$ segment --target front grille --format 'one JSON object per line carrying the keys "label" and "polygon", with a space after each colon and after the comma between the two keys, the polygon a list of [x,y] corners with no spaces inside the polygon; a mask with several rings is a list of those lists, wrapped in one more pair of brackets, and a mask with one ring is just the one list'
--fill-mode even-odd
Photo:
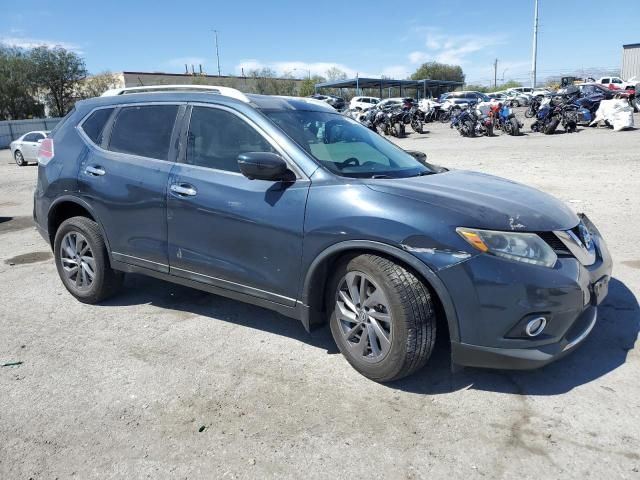
{"label": "front grille", "polygon": [[573,256],[569,250],[561,240],[552,232],[538,232],[538,234],[554,251],[558,256]]}

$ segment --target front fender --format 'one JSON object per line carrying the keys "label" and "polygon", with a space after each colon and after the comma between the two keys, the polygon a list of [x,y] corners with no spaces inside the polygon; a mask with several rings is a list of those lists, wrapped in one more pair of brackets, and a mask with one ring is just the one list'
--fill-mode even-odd
{"label": "front fender", "polygon": [[[331,245],[323,250],[313,261],[307,271],[303,284],[301,302],[306,306],[313,304],[313,293],[318,275],[322,276],[325,267],[329,259],[350,251],[364,251],[377,252],[396,259],[409,266],[422,276],[437,295],[443,307],[449,329],[451,341],[459,341],[459,328],[456,310],[448,290],[435,272],[415,256],[404,250],[388,244],[369,240],[348,240]],[[309,331],[313,319],[306,319],[305,328]]]}

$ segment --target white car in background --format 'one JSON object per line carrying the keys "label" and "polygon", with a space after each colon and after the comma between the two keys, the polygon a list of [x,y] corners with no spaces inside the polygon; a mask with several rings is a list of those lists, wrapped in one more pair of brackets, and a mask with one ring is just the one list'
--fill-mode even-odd
{"label": "white car in background", "polygon": [[370,108],[376,105],[380,102],[380,99],[376,97],[356,96],[351,99],[349,107],[353,110],[365,110]]}
{"label": "white car in background", "polygon": [[30,162],[37,162],[37,155],[42,141],[49,135],[50,131],[34,131],[26,133],[9,144],[9,147],[16,164],[19,166],[23,166]]}

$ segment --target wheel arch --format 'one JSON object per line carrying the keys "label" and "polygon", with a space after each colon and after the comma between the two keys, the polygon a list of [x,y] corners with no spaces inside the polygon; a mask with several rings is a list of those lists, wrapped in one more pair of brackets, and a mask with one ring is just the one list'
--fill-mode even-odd
{"label": "wheel arch", "polygon": [[76,216],[81,216],[89,218],[97,223],[106,246],[110,262],[111,260],[111,251],[109,245],[108,238],[100,221],[89,203],[82,199],[76,196],[66,195],[57,198],[51,205],[48,211],[47,218],[47,231],[51,248],[53,249],[56,232],[61,224],[69,218]]}
{"label": "wheel arch", "polygon": [[449,333],[450,340],[459,342],[459,330],[457,316],[453,302],[446,287],[435,272],[417,258],[404,250],[388,244],[367,240],[352,240],[335,244],[322,251],[313,261],[307,271],[302,288],[301,302],[309,308],[309,317],[305,325],[308,331],[312,326],[323,324],[326,320],[324,313],[325,305],[326,284],[331,275],[333,266],[345,256],[363,254],[377,254],[393,260],[412,271],[424,282],[434,295]]}

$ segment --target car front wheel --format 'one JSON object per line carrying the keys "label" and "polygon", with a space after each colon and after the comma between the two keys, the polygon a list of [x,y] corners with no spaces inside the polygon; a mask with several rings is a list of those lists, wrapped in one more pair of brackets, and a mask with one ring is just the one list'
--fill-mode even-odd
{"label": "car front wheel", "polygon": [[100,302],[115,293],[122,283],[124,273],[113,270],[110,266],[105,243],[97,223],[87,217],[73,217],[64,221],[57,230],[54,242],[54,253],[56,265],[59,275],[65,287],[75,298],[84,303],[94,304]]}
{"label": "car front wheel", "polygon": [[22,153],[20,150],[16,150],[14,154],[15,163],[19,166],[25,166],[27,163],[24,158]]}
{"label": "car front wheel", "polygon": [[364,254],[345,260],[339,265],[329,288],[328,310],[331,314],[330,325],[333,337],[338,347],[351,365],[363,375],[375,381],[384,382],[396,380],[411,374],[425,365],[432,351],[436,334],[436,316],[433,302],[429,290],[413,273],[389,259],[369,254]]}

